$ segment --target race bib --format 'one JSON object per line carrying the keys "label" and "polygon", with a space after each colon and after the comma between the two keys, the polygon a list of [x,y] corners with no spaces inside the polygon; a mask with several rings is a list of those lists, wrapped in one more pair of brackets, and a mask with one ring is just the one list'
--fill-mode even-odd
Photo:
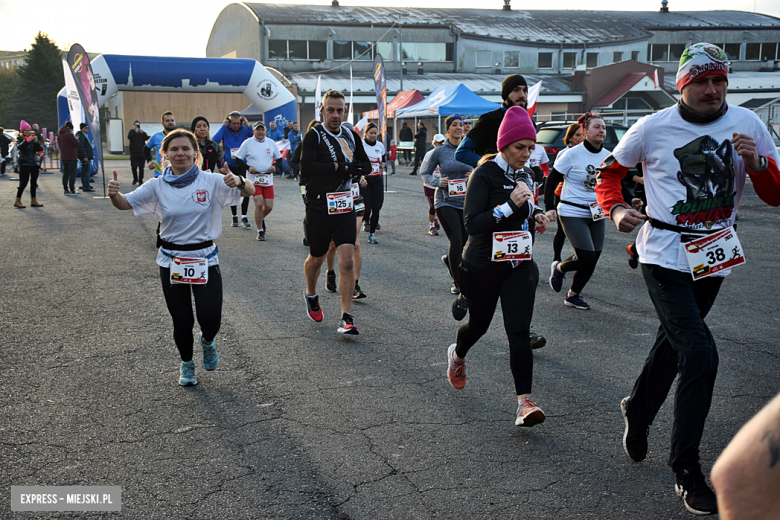
{"label": "race bib", "polygon": [[326,194],[328,207],[328,214],[332,215],[337,214],[350,213],[353,209],[353,200],[351,191],[345,192],[335,192]]}
{"label": "race bib", "polygon": [[254,184],[261,187],[268,187],[272,186],[273,180],[272,182],[273,174],[256,174]]}
{"label": "race bib", "polygon": [[510,261],[523,261],[532,259],[532,250],[533,242],[531,233],[524,231],[516,231],[512,232],[497,232],[493,233],[492,249],[492,255],[491,260],[495,262]]}
{"label": "race bib", "polygon": [[[692,275],[694,281],[714,275],[719,272],[745,263],[744,253],[734,228],[730,227],[715,233],[698,238],[686,234],[681,235],[680,252],[681,257],[687,259],[687,269]],[[678,267],[683,264],[682,260],[678,262]]]}
{"label": "race bib", "polygon": [[359,184],[357,183],[352,183],[350,187],[351,194],[353,199],[356,200],[360,198],[360,191]]}
{"label": "race bib", "polygon": [[234,159],[235,158],[235,154],[239,151],[239,148],[232,148],[231,150],[230,148],[231,155]]}
{"label": "race bib", "polygon": [[381,168],[381,164],[379,163],[371,163],[372,169],[372,175],[378,175],[380,172]]}
{"label": "race bib", "polygon": [[466,191],[466,179],[459,179],[455,180],[448,180],[448,192],[450,196],[461,196],[465,195]]}
{"label": "race bib", "polygon": [[170,284],[190,284],[205,285],[208,281],[208,259],[204,258],[192,258],[172,257],[170,264]]}
{"label": "race bib", "polygon": [[593,221],[599,221],[607,217],[606,216],[603,210],[597,202],[594,202],[589,204],[592,217]]}

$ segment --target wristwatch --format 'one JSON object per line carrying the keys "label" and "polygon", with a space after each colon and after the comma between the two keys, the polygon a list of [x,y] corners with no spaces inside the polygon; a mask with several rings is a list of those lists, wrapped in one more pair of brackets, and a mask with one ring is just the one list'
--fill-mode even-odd
{"label": "wristwatch", "polygon": [[766,157],[764,156],[759,156],[759,167],[757,171],[756,169],[756,172],[760,172],[765,170],[768,166],[768,161]]}
{"label": "wristwatch", "polygon": [[238,175],[239,179],[241,179],[241,184],[237,186],[239,190],[243,190],[246,184],[244,177]]}

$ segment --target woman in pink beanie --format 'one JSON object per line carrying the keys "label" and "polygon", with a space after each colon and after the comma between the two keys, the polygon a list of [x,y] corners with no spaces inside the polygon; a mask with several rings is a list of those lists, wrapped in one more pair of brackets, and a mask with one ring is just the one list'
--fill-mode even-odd
{"label": "woman in pink beanie", "polygon": [[[469,350],[488,330],[500,297],[510,353],[510,366],[514,380],[518,404],[515,425],[529,427],[544,421],[545,414],[531,399],[533,364],[529,335],[539,271],[531,255],[533,229],[528,227],[531,219],[535,221],[535,228],[540,234],[546,230],[548,221],[542,211],[533,204],[533,174],[525,171],[524,166],[535,146],[536,132],[527,112],[522,107],[512,107],[507,110],[499,129],[497,142],[499,153],[484,156],[468,180],[464,208],[465,225],[469,236],[463,254],[459,276],[462,292],[468,299],[469,320],[458,329],[457,341],[448,348],[448,378],[454,388],[461,389],[465,386],[465,357]],[[519,235],[519,241],[512,240]]]}
{"label": "woman in pink beanie", "polygon": [[20,173],[16,199],[14,205],[17,208],[26,208],[20,199],[29,182],[30,183],[31,207],[43,207],[36,199],[36,188],[38,176],[40,169],[38,162],[38,153],[43,151],[42,143],[38,142],[36,134],[32,131],[31,126],[23,119],[20,123],[20,133],[17,138],[17,143],[19,170]]}

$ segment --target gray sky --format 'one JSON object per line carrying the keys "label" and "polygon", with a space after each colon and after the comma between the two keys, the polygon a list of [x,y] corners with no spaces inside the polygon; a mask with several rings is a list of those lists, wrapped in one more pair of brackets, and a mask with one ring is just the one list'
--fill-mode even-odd
{"label": "gray sky", "polygon": [[[36,0],[32,3],[7,0],[0,0],[0,50],[13,51],[29,48],[39,30],[45,32],[64,50],[74,43],[81,43],[89,53],[204,57],[206,45],[214,22],[224,6],[234,2],[223,0],[190,3],[153,0],[104,0],[97,2],[64,3],[60,0]],[[780,0],[711,0],[705,3],[699,0],[669,0],[669,6],[671,11],[700,10],[704,4],[712,10],[732,10],[753,11],[780,17]],[[352,0],[342,0],[341,5],[440,7],[442,0],[377,0],[370,3]],[[559,0],[554,4],[561,9],[593,9],[597,5],[584,3],[580,0]],[[631,10],[658,11],[661,0],[643,0],[629,3]],[[624,10],[628,8],[624,0],[599,0],[598,10]],[[308,5],[329,5],[331,0],[276,0],[276,3]],[[450,0],[446,6],[454,8],[466,8],[475,6],[473,0]],[[501,9],[503,0],[492,0],[483,6]],[[89,7],[95,14],[82,18],[82,7]],[[522,3],[515,0],[516,9]]]}

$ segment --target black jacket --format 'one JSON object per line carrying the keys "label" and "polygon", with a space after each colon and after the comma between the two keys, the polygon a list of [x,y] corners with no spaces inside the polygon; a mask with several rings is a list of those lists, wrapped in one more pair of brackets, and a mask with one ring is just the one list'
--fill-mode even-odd
{"label": "black jacket", "polygon": [[414,136],[415,143],[415,147],[419,149],[425,149],[427,142],[427,131],[424,127],[418,130],[418,131]]}
{"label": "black jacket", "polygon": [[503,105],[497,109],[486,113],[481,116],[466,136],[475,143],[475,153],[481,156],[486,154],[497,153],[497,141],[498,131],[505,114],[506,107]]}
{"label": "black jacket", "polygon": [[[306,188],[305,199],[307,208],[327,211],[327,202],[326,193],[348,191],[351,181],[361,176],[371,174],[371,164],[358,135],[343,126],[335,138],[322,124],[318,124],[305,134],[301,147],[301,182]],[[338,163],[338,169],[334,169],[334,163]],[[345,153],[344,146],[349,149]]]}
{"label": "black jacket", "polygon": [[93,150],[91,145],[88,139],[87,135],[80,131],[76,135],[79,141],[78,158],[83,161],[85,159],[92,161],[93,159]]}
{"label": "black jacket", "polygon": [[[491,262],[493,233],[503,231],[521,231],[527,219],[542,212],[538,207],[531,215],[529,203],[524,204],[519,208],[510,201],[510,196],[517,182],[523,182],[529,187],[533,188],[533,177],[528,170],[518,171],[511,174],[503,171],[499,165],[491,160],[477,167],[471,175],[468,182],[464,205],[464,220],[469,237],[463,252],[463,260],[476,267],[495,270],[512,269],[511,262]],[[507,202],[514,210],[512,215],[497,222],[493,212],[494,208]],[[533,227],[529,224],[528,232],[532,232]]]}
{"label": "black jacket", "polygon": [[40,141],[27,141],[23,134],[19,134],[17,138],[18,164],[21,166],[35,167],[39,165],[38,161],[37,152],[43,151],[43,147]]}
{"label": "black jacket", "polygon": [[5,158],[8,154],[9,150],[9,146],[11,142],[11,139],[7,137],[4,133],[0,133],[0,157]]}
{"label": "black jacket", "polygon": [[204,143],[199,143],[199,148],[202,160],[201,170],[209,170],[213,173],[218,173],[219,168],[221,161],[219,146],[209,139]]}
{"label": "black jacket", "polygon": [[143,149],[150,136],[142,130],[141,131],[131,130],[128,134],[127,138],[129,142],[129,150],[130,154],[135,155],[141,155],[145,153]]}
{"label": "black jacket", "polygon": [[402,127],[399,134],[399,141],[407,141],[405,142],[412,141],[414,140],[412,129],[407,126],[406,127]]}

